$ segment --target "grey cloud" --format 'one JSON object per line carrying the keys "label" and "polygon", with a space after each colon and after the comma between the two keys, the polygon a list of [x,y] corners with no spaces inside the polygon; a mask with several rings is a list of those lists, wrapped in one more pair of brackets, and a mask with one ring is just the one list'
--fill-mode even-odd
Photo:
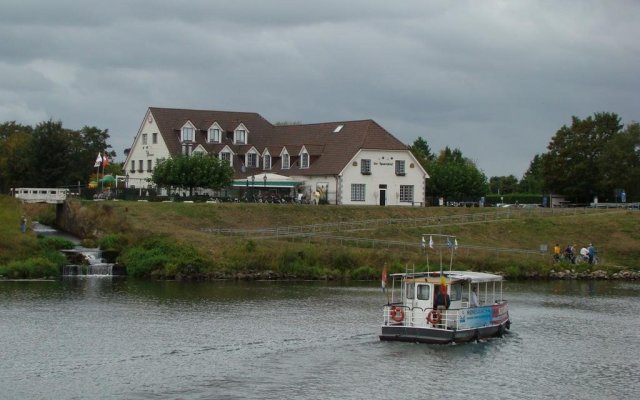
{"label": "grey cloud", "polygon": [[640,47],[636,43],[640,5],[632,1],[505,2],[449,1],[308,1],[292,0],[186,1],[59,1],[11,0],[3,3],[0,26],[0,119],[36,123],[44,116],[59,119],[72,129],[91,124],[110,131],[112,144],[120,156],[130,146],[147,106],[256,111],[270,120],[311,122],[371,118],[408,144],[422,135],[436,152],[446,146],[458,147],[490,176],[514,174],[520,177],[535,154],[542,152],[557,129],[570,122],[571,115],[585,117],[599,111],[617,112],[625,122],[638,119],[640,84],[636,71],[640,61]]}

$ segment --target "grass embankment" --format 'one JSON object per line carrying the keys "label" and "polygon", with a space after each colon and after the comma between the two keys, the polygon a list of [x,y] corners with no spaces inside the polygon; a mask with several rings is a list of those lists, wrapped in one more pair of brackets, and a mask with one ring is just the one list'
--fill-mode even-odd
{"label": "grass embankment", "polygon": [[[12,198],[0,196],[0,277],[25,279],[26,278],[58,277],[61,267],[65,264],[66,258],[58,251],[63,248],[72,248],[72,242],[56,238],[39,238],[34,235],[31,229],[31,222],[35,219],[50,223],[56,218],[48,205],[38,205],[24,206]],[[27,232],[23,234],[20,230],[20,222],[23,215],[27,218],[28,226]]]}
{"label": "grass embankment", "polygon": [[[85,202],[73,201],[69,205],[73,223],[83,236],[92,238],[104,248],[122,251],[118,262],[125,264],[130,275],[163,278],[227,278],[234,277],[338,279],[378,279],[383,264],[387,262],[392,272],[404,271],[407,266],[426,270],[425,257],[418,248],[397,246],[384,247],[379,243],[373,245],[364,238],[416,243],[422,233],[440,233],[457,235],[460,246],[456,253],[455,268],[482,271],[501,271],[513,278],[536,276],[546,277],[552,269],[575,269],[588,271],[589,265],[572,266],[553,263],[549,255],[500,252],[485,248],[506,248],[536,250],[545,243],[550,250],[557,241],[563,246],[575,242],[579,248],[593,241],[603,262],[597,267],[612,273],[624,269],[637,269],[640,258],[640,213],[625,211],[606,212],[591,210],[541,217],[536,211],[514,210],[515,219],[492,218],[492,214],[505,209],[486,208],[481,209],[319,206],[260,204],[148,203],[140,202]],[[291,238],[287,240],[268,238],[255,233],[248,235],[211,234],[205,230],[218,228],[251,229],[331,224],[342,223],[341,229],[332,229],[328,235],[363,238],[360,242],[342,241],[320,237]],[[484,215],[472,223],[448,220],[453,215],[461,216],[473,213]],[[16,235],[20,212],[11,215]],[[432,218],[429,226],[414,221],[418,218]],[[349,222],[371,221],[361,226],[349,226]],[[435,268],[438,262],[431,254],[431,269]],[[465,245],[481,246],[486,249],[467,249]]]}

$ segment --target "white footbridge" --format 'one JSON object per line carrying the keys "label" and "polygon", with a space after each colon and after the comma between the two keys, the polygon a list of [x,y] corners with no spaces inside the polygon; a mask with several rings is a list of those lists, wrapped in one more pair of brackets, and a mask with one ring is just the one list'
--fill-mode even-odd
{"label": "white footbridge", "polygon": [[39,203],[60,204],[64,203],[69,193],[69,189],[53,188],[14,188],[14,196],[26,203]]}

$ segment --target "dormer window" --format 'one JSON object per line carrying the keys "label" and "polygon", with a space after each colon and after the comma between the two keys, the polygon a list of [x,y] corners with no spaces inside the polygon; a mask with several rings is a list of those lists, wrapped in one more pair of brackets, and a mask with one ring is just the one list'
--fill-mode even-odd
{"label": "dormer window", "polygon": [[257,153],[253,152],[246,154],[246,166],[250,168],[257,168],[258,166],[258,157]]}
{"label": "dormer window", "polygon": [[300,164],[300,168],[309,168],[309,155],[307,152],[303,152],[302,154],[301,152]]}
{"label": "dormer window", "polygon": [[219,156],[222,161],[226,161],[230,166],[231,164],[231,153],[229,152],[222,152],[218,154],[220,155]]}
{"label": "dormer window", "polygon": [[246,130],[242,129],[236,129],[235,132],[234,143],[237,144],[245,144],[247,143],[246,138]]}
{"label": "dormer window", "polygon": [[194,140],[194,130],[193,126],[189,125],[187,125],[182,128],[181,133],[181,142],[185,142],[189,141],[190,142]]}
{"label": "dormer window", "polygon": [[208,142],[211,143],[220,143],[221,141],[221,133],[220,128],[216,126],[217,127],[212,127],[209,129],[208,136]]}
{"label": "dormer window", "polygon": [[266,170],[270,170],[271,168],[272,161],[271,159],[271,155],[267,153],[263,157],[263,169]]}
{"label": "dormer window", "polygon": [[286,153],[282,153],[281,159],[282,159],[281,165],[282,164],[281,168],[284,169],[289,169],[290,167],[290,158],[289,154],[285,152]]}

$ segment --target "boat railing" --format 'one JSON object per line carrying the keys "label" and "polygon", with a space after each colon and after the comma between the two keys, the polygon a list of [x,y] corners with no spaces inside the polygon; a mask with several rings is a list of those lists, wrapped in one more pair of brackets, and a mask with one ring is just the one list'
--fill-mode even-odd
{"label": "boat railing", "polygon": [[[383,325],[395,325],[408,326],[425,327],[431,325],[427,319],[428,315],[434,309],[430,308],[412,307],[399,303],[394,304],[388,304],[383,307]],[[445,310],[440,312],[440,320],[432,326],[442,329],[458,329],[460,317],[459,310]]]}
{"label": "boat railing", "polygon": [[[442,310],[439,311],[440,315],[439,320],[433,324],[429,322],[427,318],[429,314],[433,309],[429,308],[424,309],[420,307],[412,307],[399,303],[383,305],[383,325],[392,325],[418,327],[433,327],[438,329],[459,330],[461,321],[465,315],[465,310],[469,310],[469,308],[461,308]],[[494,303],[497,304],[507,304],[505,300]],[[478,308],[492,307],[490,305],[485,305]]]}

